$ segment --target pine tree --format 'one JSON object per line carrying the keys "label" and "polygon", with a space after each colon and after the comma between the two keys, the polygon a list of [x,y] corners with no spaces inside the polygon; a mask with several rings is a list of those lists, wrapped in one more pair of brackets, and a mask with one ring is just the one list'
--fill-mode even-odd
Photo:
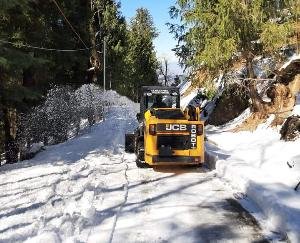
{"label": "pine tree", "polygon": [[[182,45],[178,44],[177,49],[177,54],[182,57],[186,65],[193,68],[193,70],[203,70],[204,73],[209,74],[207,78],[215,76],[220,70],[224,71],[232,66],[237,59],[241,59],[245,60],[249,79],[255,78],[253,68],[253,59],[256,55],[265,54],[277,57],[281,47],[288,44],[290,40],[289,37],[293,34],[292,29],[292,25],[295,21],[295,14],[299,9],[294,1],[288,0],[279,1],[275,0],[270,1],[264,0],[212,0],[205,0],[201,1],[191,0],[178,0],[178,8],[174,7],[171,10],[171,14],[174,18],[180,16],[183,22],[183,26],[170,25],[170,29],[177,35],[179,41]],[[257,110],[261,109],[260,101],[254,86],[254,82],[249,82],[250,93],[253,103],[253,108]]]}
{"label": "pine tree", "polygon": [[90,28],[92,44],[95,46],[92,52],[92,61],[96,71],[97,79],[100,85],[103,83],[103,73],[104,69],[103,62],[103,45],[105,40],[106,48],[106,71],[107,83],[106,88],[112,88],[119,90],[120,83],[127,77],[125,63],[127,40],[126,22],[124,17],[120,14],[120,4],[113,0],[104,0],[98,1],[92,0],[92,13],[94,13],[91,17]]}
{"label": "pine tree", "polygon": [[152,18],[148,10],[143,8],[139,8],[141,9],[137,9],[135,17],[131,21],[129,28],[129,40],[128,61],[131,68],[131,78],[129,83],[123,84],[126,85],[127,90],[131,92],[129,96],[138,101],[140,87],[143,85],[153,85],[157,84],[158,77],[156,71],[158,67],[158,63],[154,49],[153,41],[157,36],[158,34],[154,26]]}
{"label": "pine tree", "polygon": [[[74,34],[70,28],[65,22],[61,14],[53,3],[49,4],[42,1],[25,0],[19,1],[5,1],[1,0],[0,21],[0,84],[1,82],[0,99],[3,124],[5,132],[5,142],[6,158],[7,162],[16,162],[18,158],[18,126],[20,113],[26,112],[30,106],[38,101],[40,97],[40,93],[44,93],[45,89],[50,87],[50,83],[61,83],[74,82],[79,81],[83,83],[84,73],[87,68],[88,52],[77,53],[69,52],[48,52],[27,46],[33,46],[60,49],[75,49],[82,48],[82,44]],[[85,2],[80,2],[73,0],[60,2],[63,11],[67,17],[76,27],[81,36],[88,36],[85,30],[86,28],[87,18],[85,14],[86,6]]]}
{"label": "pine tree", "polygon": [[[138,98],[138,91],[141,85],[149,85],[158,83],[156,74],[157,62],[152,41],[157,35],[152,19],[148,11],[140,8],[128,28],[125,20],[120,11],[120,4],[114,0],[85,0],[81,1],[71,0],[63,0],[57,1],[58,7],[54,1],[47,2],[40,0],[0,0],[0,133],[0,141],[4,141],[7,162],[16,162],[18,158],[19,143],[25,143],[20,137],[22,133],[21,128],[28,131],[32,129],[20,127],[20,123],[33,105],[38,105],[41,101],[42,96],[46,94],[48,90],[56,84],[61,85],[71,84],[76,86],[88,82],[93,82],[96,76],[98,82],[102,85],[103,69],[103,44],[105,39],[107,48],[106,63],[107,84],[111,83],[113,89],[134,99]],[[95,73],[91,76],[88,70],[94,66]],[[80,51],[65,51],[63,50],[85,49]],[[58,140],[65,140],[65,134]]]}
{"label": "pine tree", "polygon": [[5,143],[6,161],[9,163],[18,161],[17,127],[18,119],[17,107],[19,109],[24,108],[26,102],[36,97],[26,86],[26,73],[33,63],[41,64],[43,60],[34,56],[32,52],[18,49],[18,45],[22,44],[28,35],[27,31],[28,27],[26,24],[30,24],[31,20],[29,16],[31,9],[30,7],[31,1],[22,1],[19,3],[16,1],[1,1],[0,22],[0,39],[16,43],[16,46],[10,46],[9,44],[2,41],[0,43],[0,66],[1,100],[2,116],[5,138]]}

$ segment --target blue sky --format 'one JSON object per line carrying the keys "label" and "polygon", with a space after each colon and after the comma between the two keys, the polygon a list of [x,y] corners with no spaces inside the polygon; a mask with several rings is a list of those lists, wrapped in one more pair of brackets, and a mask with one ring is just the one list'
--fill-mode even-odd
{"label": "blue sky", "polygon": [[158,58],[165,57],[168,59],[170,63],[176,63],[177,59],[171,49],[174,48],[177,42],[173,37],[173,35],[169,33],[169,29],[166,25],[167,22],[176,22],[170,18],[169,12],[169,8],[175,4],[177,0],[120,0],[121,4],[121,8],[122,14],[127,18],[125,19],[129,22],[132,17],[134,17],[136,9],[142,7],[147,8],[152,16],[154,24],[157,29],[160,35],[155,39],[154,43],[156,50]]}

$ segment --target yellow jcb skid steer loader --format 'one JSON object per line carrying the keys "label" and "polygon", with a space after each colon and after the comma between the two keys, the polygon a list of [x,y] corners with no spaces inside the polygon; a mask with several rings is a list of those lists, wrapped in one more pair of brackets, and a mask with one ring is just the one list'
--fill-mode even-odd
{"label": "yellow jcb skid steer loader", "polygon": [[200,119],[200,108],[190,107],[182,111],[180,108],[180,96],[179,89],[175,87],[149,86],[144,86],[142,89],[140,104],[140,113],[136,114],[139,121],[139,126],[135,129],[134,133],[125,135],[125,152],[135,152],[137,159],[137,167],[143,167],[161,165],[169,165],[202,164],[204,161],[204,123]]}

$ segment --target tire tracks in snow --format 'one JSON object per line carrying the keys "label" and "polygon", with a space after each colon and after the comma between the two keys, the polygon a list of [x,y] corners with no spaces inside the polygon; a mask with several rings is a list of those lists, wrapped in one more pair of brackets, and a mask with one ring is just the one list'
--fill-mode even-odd
{"label": "tire tracks in snow", "polygon": [[129,181],[127,173],[129,168],[128,164],[125,159],[125,154],[123,154],[121,160],[122,163],[125,163],[125,167],[124,176],[126,181],[124,185],[123,184],[125,193],[124,200],[120,206],[115,216],[114,222],[113,223],[112,230],[110,234],[109,243],[112,243],[115,231],[117,224],[118,219],[123,208],[127,202],[129,190]]}

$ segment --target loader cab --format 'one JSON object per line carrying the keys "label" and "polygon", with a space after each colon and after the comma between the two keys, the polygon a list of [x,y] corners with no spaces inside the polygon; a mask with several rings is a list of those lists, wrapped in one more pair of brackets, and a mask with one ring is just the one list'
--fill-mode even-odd
{"label": "loader cab", "polygon": [[142,87],[141,97],[140,104],[140,113],[138,116],[138,120],[140,120],[145,112],[150,109],[161,108],[180,108],[180,97],[179,88],[175,87],[152,86],[151,86],[146,86],[148,87]]}

